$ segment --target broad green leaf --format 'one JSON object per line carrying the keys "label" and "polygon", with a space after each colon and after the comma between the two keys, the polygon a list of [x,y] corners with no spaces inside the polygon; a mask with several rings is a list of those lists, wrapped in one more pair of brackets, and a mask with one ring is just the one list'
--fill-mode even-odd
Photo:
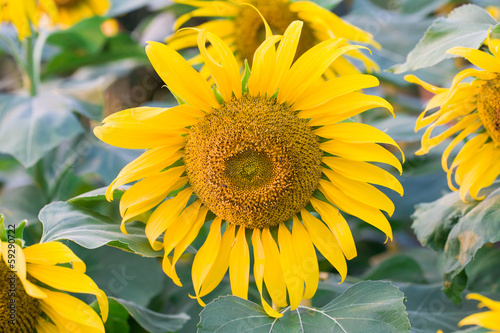
{"label": "broad green leaf", "polygon": [[43,94],[33,97],[3,95],[0,99],[0,143],[0,151],[12,155],[27,168],[33,165],[48,152],[63,142],[68,140],[82,132],[82,128],[76,116],[72,113],[73,107],[65,102],[49,94]]}
{"label": "broad green leaf", "polygon": [[198,326],[198,333],[218,332],[274,332],[329,332],[358,333],[373,332],[371,333],[410,332],[410,326],[403,302],[404,296],[400,290],[389,283],[381,282],[365,281],[357,284],[348,289],[341,295],[322,308],[313,308],[305,306],[299,306],[296,310],[290,311],[288,307],[281,312],[285,315],[281,318],[275,319],[268,316],[260,305],[234,296],[221,297],[206,306],[200,315],[201,320]]}
{"label": "broad green leaf", "polygon": [[115,247],[147,257],[158,257],[163,255],[162,251],[153,251],[144,233],[144,228],[133,226],[127,226],[128,235],[123,234],[120,230],[119,222],[93,211],[88,210],[75,204],[63,202],[54,202],[44,207],[40,212],[39,219],[43,224],[44,228],[41,242],[47,242],[66,239],[71,240],[80,245],[90,249],[94,249],[106,245]]}
{"label": "broad green leaf", "polygon": [[47,200],[42,190],[38,187],[34,185],[28,185],[20,187],[8,189],[0,196],[0,211],[4,214],[8,221],[16,222],[16,223],[22,220],[28,220],[28,225],[36,223],[38,220],[38,214],[39,212],[47,202]]}
{"label": "broad green leaf", "polygon": [[174,315],[155,312],[129,301],[118,298],[111,297],[111,300],[119,303],[130,315],[136,322],[148,332],[153,333],[160,333],[179,331],[190,318],[187,314],[183,313],[176,314]]}
{"label": "broad green leaf", "polygon": [[424,245],[443,252],[444,291],[455,302],[460,302],[462,292],[467,284],[467,276],[464,270],[467,265],[474,257],[476,253],[484,244],[493,243],[500,241],[500,212],[498,208],[500,204],[500,184],[498,182],[481,193],[487,195],[483,201],[472,201],[465,203],[461,201],[458,193],[450,193],[435,201],[417,206],[414,216],[413,228],[418,239]]}
{"label": "broad green leaf", "polygon": [[474,259],[467,265],[465,270],[468,278],[468,289],[472,291],[481,293],[486,292],[500,293],[500,265],[498,265],[498,258],[500,258],[500,250],[493,245],[489,246],[487,245],[479,249],[474,256]]}
{"label": "broad green leaf", "polygon": [[47,43],[58,46],[64,49],[70,49],[83,51],[91,53],[98,53],[106,41],[106,37],[101,30],[101,24],[107,19],[102,17],[92,17],[92,18],[80,21],[67,29],[55,31],[47,38]]}
{"label": "broad green leaf", "polygon": [[[128,323],[129,315],[128,311],[118,302],[112,297],[108,297],[109,303],[109,314],[108,319],[105,324],[105,329],[107,333],[130,333],[130,327]],[[98,313],[98,306],[96,301],[91,304]]]}
{"label": "broad green leaf", "polygon": [[366,273],[364,274],[363,278],[367,280],[386,280],[407,282],[420,283],[425,283],[426,281],[423,271],[418,262],[408,255],[404,254],[399,254],[383,261]]}
{"label": "broad green leaf", "polygon": [[388,70],[397,73],[402,73],[432,66],[445,59],[455,57],[445,52],[449,49],[456,46],[477,48],[481,45],[487,36],[488,29],[498,24],[495,20],[485,9],[475,5],[470,4],[459,7],[454,10],[445,18],[439,18],[434,21],[423,37],[416,46],[408,55],[405,63],[393,66]]}

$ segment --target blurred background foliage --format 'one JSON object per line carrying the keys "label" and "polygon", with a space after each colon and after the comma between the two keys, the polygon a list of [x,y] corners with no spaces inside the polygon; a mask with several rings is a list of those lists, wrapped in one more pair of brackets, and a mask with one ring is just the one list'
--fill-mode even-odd
{"label": "blurred background foliage", "polygon": [[[97,140],[91,130],[106,116],[122,109],[144,105],[169,107],[176,103],[148,62],[143,48],[148,40],[162,41],[171,34],[174,19],[192,8],[165,0],[114,0],[107,16],[86,19],[65,30],[47,32],[45,44],[39,55],[42,64],[40,72],[41,82],[34,97],[22,92],[23,73],[17,67],[11,45],[23,51],[14,29],[6,24],[0,27],[0,63],[0,211],[11,224],[27,220],[25,238],[28,244],[40,241],[61,240],[70,245],[87,264],[88,273],[111,298],[110,318],[106,324],[106,332],[195,332],[200,322],[200,332],[209,331],[204,320],[223,303],[245,306],[230,298],[221,298],[208,306],[200,316],[202,308],[187,295],[191,292],[190,261],[208,230],[203,230],[192,248],[182,258],[177,271],[185,286],[178,288],[162,273],[160,257],[164,254],[150,249],[143,231],[147,213],[129,227],[130,236],[123,235],[119,229],[118,199],[123,190],[116,190],[113,204],[104,199],[105,188],[125,165],[142,153],[110,146]],[[405,189],[404,197],[387,192],[397,208],[390,221],[395,233],[393,242],[386,243],[383,234],[352,217],[348,219],[357,245],[358,256],[350,261],[347,281],[339,285],[339,278],[325,259],[320,260],[321,280],[319,290],[309,305],[321,309],[358,281],[381,280],[390,281],[404,294],[406,311],[414,332],[458,331],[457,324],[460,319],[476,311],[476,302],[462,300],[465,291],[476,291],[500,301],[500,251],[499,182],[492,185],[484,201],[464,204],[456,193],[450,193],[440,163],[443,144],[424,157],[413,155],[420,146],[421,133],[414,133],[415,122],[430,96],[427,92],[403,80],[402,72],[415,74],[424,80],[439,86],[449,86],[454,75],[469,64],[461,59],[444,59],[443,43],[457,34],[456,45],[479,47],[486,36],[484,30],[497,23],[499,16],[489,23],[481,21],[486,9],[499,4],[498,0],[455,1],[451,0],[316,0],[318,4],[330,9],[344,19],[371,33],[383,48],[373,51],[373,57],[383,71],[375,74],[381,81],[380,87],[369,89],[367,93],[384,97],[395,106],[396,118],[392,119],[382,110],[367,111],[359,120],[369,123],[386,132],[400,144],[406,155],[403,176],[396,175]],[[230,294],[228,277],[205,299],[209,300]],[[465,247],[459,236],[463,230],[474,230],[479,239]],[[477,20],[477,38],[464,37],[471,26],[460,20]],[[444,32],[444,40],[421,40],[428,30]],[[249,299],[258,303],[260,298],[255,285],[250,285]],[[425,61],[419,64],[406,57],[412,51]],[[465,4],[477,5],[461,12],[453,10]],[[192,19],[191,26],[203,21]],[[292,313],[287,320],[294,321]]]}

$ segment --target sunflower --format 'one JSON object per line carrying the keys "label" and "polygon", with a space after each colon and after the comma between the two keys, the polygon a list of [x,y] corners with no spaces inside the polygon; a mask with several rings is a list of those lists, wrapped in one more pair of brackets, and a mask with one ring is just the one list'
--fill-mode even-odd
{"label": "sunflower", "polygon": [[109,0],[40,0],[40,6],[43,11],[48,13],[51,17],[53,22],[68,27],[73,25],[84,19],[94,16],[100,16],[105,14],[108,10],[110,6]]}
{"label": "sunflower", "polygon": [[37,12],[35,0],[27,0],[23,1],[13,0],[0,0],[0,23],[9,22],[13,24],[16,28],[18,32],[18,37],[20,41],[31,35],[31,28],[30,23],[37,25]]}
{"label": "sunflower", "polygon": [[[343,20],[331,12],[310,1],[301,1],[277,0],[273,1],[259,0],[209,1],[187,0],[176,0],[177,3],[189,5],[197,8],[192,11],[179,17],[175,23],[174,30],[176,30],[193,17],[206,17],[215,18],[196,27],[219,35],[235,54],[240,67],[245,59],[251,63],[255,52],[264,39],[265,35],[265,28],[259,13],[252,8],[252,6],[257,8],[275,33],[282,35],[292,21],[300,20],[304,22],[301,39],[297,47],[296,59],[315,45],[322,41],[328,40],[334,37],[345,38],[350,41],[370,44],[378,48],[379,44],[374,41],[372,35]],[[360,71],[347,59],[356,59],[363,63],[367,71],[378,70],[378,65],[358,50],[353,49],[339,57],[323,74],[327,77],[332,77],[338,75],[356,74]],[[167,44],[176,50],[197,46],[197,32],[190,29],[185,29],[167,38]],[[192,64],[203,63],[204,56],[200,55],[190,60]],[[206,49],[211,56],[215,51],[212,46]],[[209,69],[205,68],[201,71],[206,73]],[[253,6],[243,5],[247,3]]]}
{"label": "sunflower", "polygon": [[473,293],[467,295],[466,299],[474,299],[480,301],[478,305],[479,308],[487,307],[490,310],[471,315],[465,318],[457,324],[461,327],[467,325],[476,325],[487,329],[494,330],[489,333],[500,333],[500,302],[495,301],[488,298],[484,296],[477,294]]}
{"label": "sunflower", "polygon": [[[141,107],[124,110],[107,117],[93,132],[103,141],[118,147],[148,149],[141,156],[126,166],[108,188],[107,197],[111,201],[115,188],[138,179],[121,197],[122,230],[126,232],[124,222],[156,206],[146,225],[145,231],[153,249],[164,248],[163,270],[177,285],[182,286],[175,269],[176,262],[197,235],[205,222],[212,220],[208,236],[194,258],[192,276],[195,296],[199,301],[219,284],[228,269],[233,295],[247,299],[250,265],[249,238],[252,244],[254,259],[253,273],[266,312],[272,316],[281,316],[264,299],[263,284],[277,307],[287,306],[287,294],[292,309],[296,308],[303,298],[312,298],[317,288],[319,275],[315,246],[336,269],[344,280],[347,272],[346,260],[356,256],[356,248],[349,226],[339,210],[358,217],[380,229],[392,240],[391,227],[381,209],[392,215],[395,206],[380,190],[368,183],[385,186],[402,194],[402,185],[388,172],[366,161],[387,163],[401,171],[401,163],[391,152],[377,143],[398,146],[388,135],[368,125],[344,121],[373,107],[384,107],[392,111],[391,105],[380,97],[364,95],[357,90],[378,85],[378,80],[370,75],[356,74],[324,81],[322,75],[336,58],[361,46],[348,45],[346,40],[336,38],[324,41],[303,54],[293,63],[303,23],[295,20],[282,35],[272,35],[266,22],[266,39],[255,52],[251,72],[248,65],[243,74],[231,50],[220,38],[204,29],[198,31],[198,47],[216,84],[214,88],[172,48],[152,41],[145,49],[153,67],[181,103],[174,108]],[[209,55],[205,43],[211,42],[213,54]],[[156,241],[164,233],[163,244]]]}
{"label": "sunflower", "polygon": [[[454,182],[458,185],[461,198],[465,202],[467,193],[476,200],[480,200],[485,197],[478,197],[479,191],[483,188],[491,185],[500,173],[498,166],[500,158],[500,150],[497,146],[500,142],[500,81],[498,77],[500,70],[500,40],[493,40],[488,37],[487,41],[490,54],[473,48],[456,47],[446,51],[451,54],[462,56],[483,70],[470,68],[463,70],[456,75],[449,89],[436,87],[420,80],[412,75],[404,77],[407,81],[421,85],[425,89],[435,94],[419,117],[416,124],[416,132],[424,126],[429,126],[423,136],[421,142],[422,147],[415,153],[419,155],[426,154],[431,149],[453,135],[459,133],[446,148],[442,156],[442,167],[447,173],[449,187],[453,190],[458,190],[451,179],[454,173]],[[454,148],[471,135],[475,135],[464,144],[450,166],[447,160]],[[446,128],[437,135],[431,137],[432,131],[439,125]],[[441,109],[427,116],[428,111],[437,107]],[[470,82],[461,82],[468,77],[475,78]]]}
{"label": "sunflower", "polygon": [[[85,264],[64,244],[57,242],[42,243],[23,248],[16,243],[4,241],[0,241],[0,270],[0,332],[16,332],[31,333],[36,329],[38,333],[65,332],[105,332],[103,323],[106,319],[108,314],[108,299],[102,290],[85,274]],[[101,310],[102,320],[90,306],[78,299],[58,290],[74,293],[86,293],[95,295]],[[72,268],[68,266],[71,262]]]}

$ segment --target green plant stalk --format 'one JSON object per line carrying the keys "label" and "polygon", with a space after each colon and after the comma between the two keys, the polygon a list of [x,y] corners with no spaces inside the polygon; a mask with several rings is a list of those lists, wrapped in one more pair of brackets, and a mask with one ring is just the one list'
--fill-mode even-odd
{"label": "green plant stalk", "polygon": [[38,81],[39,81],[36,77],[36,72],[34,60],[34,47],[35,41],[32,35],[26,38],[26,73],[29,79],[29,88],[30,96],[37,96]]}

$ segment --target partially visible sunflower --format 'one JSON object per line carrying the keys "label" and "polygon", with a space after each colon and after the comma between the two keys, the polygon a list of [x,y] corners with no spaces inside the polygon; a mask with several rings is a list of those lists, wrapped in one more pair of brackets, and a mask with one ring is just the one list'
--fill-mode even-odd
{"label": "partially visible sunflower", "polygon": [[[173,108],[143,107],[124,110],[108,117],[93,131],[99,139],[115,146],[148,150],[124,168],[108,188],[107,198],[112,201],[114,188],[139,180],[126,191],[120,201],[123,232],[125,222],[156,206],[147,223],[145,232],[153,248],[164,249],[163,270],[176,284],[181,285],[175,269],[176,263],[207,220],[212,220],[208,236],[194,258],[192,276],[195,294],[199,302],[219,284],[228,269],[233,294],[247,299],[250,265],[250,252],[247,240],[251,238],[254,257],[254,276],[265,309],[270,316],[281,317],[264,298],[263,284],[277,307],[285,307],[289,302],[293,311],[304,298],[311,298],[316,292],[319,274],[315,246],[336,269],[344,280],[347,273],[346,259],[356,257],[356,248],[349,226],[339,210],[358,217],[383,231],[392,240],[391,227],[383,211],[392,214],[395,205],[380,190],[368,183],[384,186],[402,194],[403,187],[390,173],[368,162],[383,162],[401,170],[400,161],[378,142],[398,147],[388,135],[368,125],[346,121],[351,117],[374,107],[384,107],[392,111],[391,105],[380,97],[364,95],[358,90],[378,85],[378,80],[370,75],[356,74],[324,81],[322,75],[337,58],[360,47],[349,45],[345,39],[328,39],[308,50],[294,62],[303,23],[295,20],[282,35],[272,35],[266,23],[266,39],[254,53],[252,69],[240,74],[240,67],[231,50],[220,38],[204,29],[198,31],[198,48],[216,84],[215,89],[171,47],[151,41],[145,50],[156,71],[182,104]],[[207,53],[206,41],[212,44],[212,56]],[[163,245],[156,241],[164,232]]]}
{"label": "partially visible sunflower", "polygon": [[484,296],[474,293],[466,295],[466,299],[474,299],[480,301],[477,308],[483,308],[485,307],[489,309],[489,311],[480,312],[469,316],[460,321],[457,325],[460,327],[468,325],[475,325],[491,330],[490,333],[500,333],[500,302],[492,300]]}
{"label": "partially visible sunflower", "polygon": [[73,25],[84,19],[94,16],[100,16],[105,14],[108,10],[110,6],[109,0],[40,0],[40,6],[43,11],[48,13],[54,23],[59,24],[65,27],[68,27]]}
{"label": "partially visible sunflower", "polygon": [[[103,322],[108,318],[108,300],[103,291],[99,289],[92,279],[85,275],[85,265],[67,246],[58,242],[51,242],[36,244],[22,249],[17,243],[8,243],[0,240],[0,332],[16,332],[31,333],[36,329],[38,333],[74,332],[105,333]],[[83,293],[92,294],[96,296],[101,312],[102,320],[92,308],[82,301],[60,290],[73,293]]]}
{"label": "partially visible sunflower", "polygon": [[[451,142],[445,150],[442,156],[442,167],[447,173],[449,187],[453,190],[458,190],[453,183],[452,177],[454,173],[454,182],[458,185],[462,200],[466,201],[467,192],[475,200],[480,200],[485,197],[478,197],[479,191],[483,188],[491,185],[500,173],[500,150],[498,146],[500,142],[500,80],[498,76],[500,72],[500,40],[490,39],[488,34],[487,43],[491,54],[476,49],[460,47],[456,47],[446,51],[451,54],[462,56],[483,70],[469,68],[462,71],[455,76],[450,88],[439,88],[422,81],[412,75],[404,77],[407,81],[421,85],[425,89],[435,94],[429,102],[426,108],[418,118],[415,131],[429,125],[421,140],[422,147],[417,151],[417,155],[427,154],[431,149],[454,134],[459,133]],[[450,166],[448,160],[453,149],[469,136],[474,136],[465,142]],[[433,130],[440,125],[445,128],[438,135],[431,137]],[[441,109],[427,116],[428,111],[438,107]],[[470,82],[461,82],[468,77],[475,78]]]}
{"label": "partially visible sunflower", "polygon": [[109,0],[0,0],[0,23],[5,22],[9,22],[13,24],[18,31],[18,37],[20,41],[31,35],[32,31],[38,29],[40,18],[43,15],[47,15],[52,23],[61,25],[64,27],[68,27],[84,19],[97,15],[104,15],[108,10],[110,5]]}
{"label": "partially visible sunflower", "polygon": [[38,17],[36,0],[26,0],[22,1],[16,0],[0,0],[0,23],[12,23],[16,28],[18,32],[18,37],[20,41],[31,35],[31,24],[38,26]]}
{"label": "partially visible sunflower", "polygon": [[[254,53],[264,40],[265,36],[265,28],[259,13],[249,6],[243,4],[247,3],[256,7],[268,23],[273,32],[282,35],[292,21],[300,20],[304,22],[301,39],[297,48],[296,59],[319,42],[336,37],[346,39],[350,41],[370,44],[378,48],[379,44],[374,41],[371,34],[343,20],[331,12],[310,1],[302,1],[276,0],[272,1],[262,0],[207,1],[191,0],[176,0],[176,2],[197,8],[192,11],[179,17],[174,26],[175,31],[191,18],[196,17],[208,17],[213,19],[196,27],[204,29],[217,35],[225,42],[236,56],[238,62],[241,67],[245,59],[251,63]],[[327,77],[360,73],[358,69],[353,65],[349,59],[357,59],[363,63],[367,71],[378,70],[378,65],[358,50],[351,50],[336,59],[323,74]],[[197,33],[191,29],[186,29],[178,32],[167,38],[167,44],[176,50],[197,46]],[[190,63],[195,64],[203,62],[203,55],[192,58]],[[212,55],[215,51],[213,47],[209,46],[206,51]],[[201,71],[207,73],[208,69],[206,68]]]}

